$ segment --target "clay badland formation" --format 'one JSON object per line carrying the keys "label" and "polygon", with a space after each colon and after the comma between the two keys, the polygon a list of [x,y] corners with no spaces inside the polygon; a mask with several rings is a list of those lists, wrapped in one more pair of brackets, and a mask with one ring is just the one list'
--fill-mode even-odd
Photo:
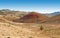
{"label": "clay badland formation", "polygon": [[30,13],[19,19],[15,20],[17,22],[28,23],[39,23],[43,22],[47,20],[47,17],[45,15],[35,12],[30,12]]}
{"label": "clay badland formation", "polygon": [[35,12],[31,12],[27,13],[27,12],[13,11],[9,10],[11,11],[4,10],[0,10],[0,38],[60,38],[60,15],[53,16],[51,17],[47,17],[51,15],[46,16],[46,15]]}

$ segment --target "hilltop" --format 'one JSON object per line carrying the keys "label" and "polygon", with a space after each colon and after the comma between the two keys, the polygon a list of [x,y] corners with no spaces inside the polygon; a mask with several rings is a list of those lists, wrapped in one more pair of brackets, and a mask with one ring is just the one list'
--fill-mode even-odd
{"label": "hilltop", "polygon": [[50,18],[50,14],[46,16],[43,14],[36,12],[24,12],[18,11],[4,10],[0,10],[0,38],[60,38],[60,15],[59,14],[54,16],[51,16]]}
{"label": "hilltop", "polygon": [[15,20],[15,22],[19,22],[26,23],[39,23],[43,22],[47,20],[47,17],[42,14],[35,12],[30,12],[30,13],[19,19]]}

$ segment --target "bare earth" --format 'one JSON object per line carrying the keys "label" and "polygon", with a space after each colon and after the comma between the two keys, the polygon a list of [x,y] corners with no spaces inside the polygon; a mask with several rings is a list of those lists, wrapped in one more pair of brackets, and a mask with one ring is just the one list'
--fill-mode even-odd
{"label": "bare earth", "polygon": [[[28,28],[20,25],[21,26],[17,25],[14,25],[6,23],[0,23],[0,38],[10,38],[8,37],[12,38],[49,38],[49,37],[39,33],[41,32],[36,29],[33,29],[36,27],[31,28],[33,27]],[[22,23],[22,25],[23,25],[23,24]],[[43,36],[44,36],[45,37],[43,37]]]}
{"label": "bare earth", "polygon": [[[9,21],[1,17],[0,20],[0,38],[60,38],[60,24],[40,24],[28,23],[17,23]],[[40,30],[40,26],[42,25],[44,29],[42,30]]]}

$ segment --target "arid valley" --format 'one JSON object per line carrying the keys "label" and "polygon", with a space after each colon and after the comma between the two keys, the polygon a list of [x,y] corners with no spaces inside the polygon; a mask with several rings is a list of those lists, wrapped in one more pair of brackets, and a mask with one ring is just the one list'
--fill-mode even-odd
{"label": "arid valley", "polygon": [[[60,14],[55,15],[49,14],[41,14],[37,12],[23,12],[19,11],[7,10],[3,9],[5,10],[0,10],[0,38],[60,38]],[[60,12],[56,12],[53,14],[57,13],[60,13]]]}

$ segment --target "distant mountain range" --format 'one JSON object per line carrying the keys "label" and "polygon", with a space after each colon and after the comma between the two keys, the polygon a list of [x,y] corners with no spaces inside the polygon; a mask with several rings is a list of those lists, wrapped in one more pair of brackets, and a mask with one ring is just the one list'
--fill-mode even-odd
{"label": "distant mountain range", "polygon": [[43,14],[46,15],[48,17],[50,17],[55,16],[60,14],[60,12],[55,12],[48,14]]}
{"label": "distant mountain range", "polygon": [[5,9],[7,10],[3,9],[5,10],[0,10],[0,16],[3,15],[5,19],[16,22],[23,23],[60,23],[60,12],[55,12],[48,14],[43,14],[36,12],[30,12],[18,11],[11,10]]}
{"label": "distant mountain range", "polygon": [[60,12],[55,12],[50,14],[53,16],[58,15],[60,14]]}
{"label": "distant mountain range", "polygon": [[[18,13],[21,14],[19,13],[23,14],[21,13],[25,14],[27,12],[21,11],[16,11],[7,9],[4,9],[0,10],[0,15],[3,14],[9,14],[13,13],[12,14],[20,12]],[[47,16],[52,16],[59,15],[60,13],[58,10],[57,12],[55,12],[48,14],[43,14]]]}

